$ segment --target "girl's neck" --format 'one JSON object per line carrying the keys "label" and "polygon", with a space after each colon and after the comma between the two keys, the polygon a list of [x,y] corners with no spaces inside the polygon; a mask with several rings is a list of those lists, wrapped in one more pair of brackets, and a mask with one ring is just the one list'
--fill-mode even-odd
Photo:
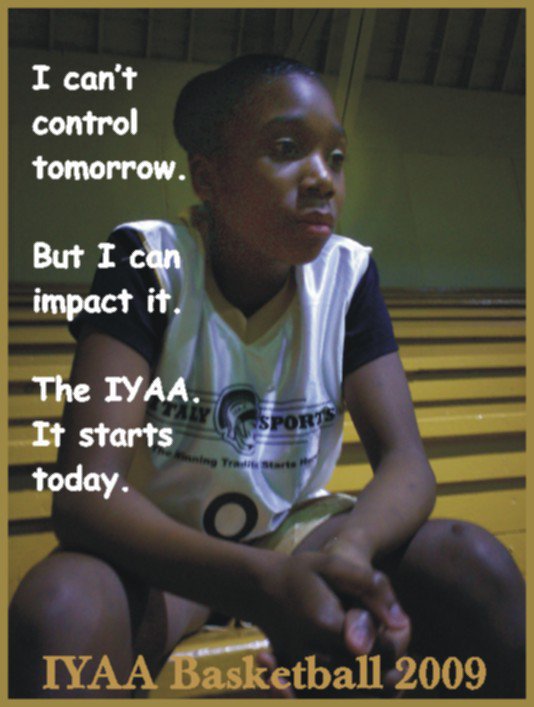
{"label": "girl's neck", "polygon": [[202,234],[213,275],[220,291],[229,303],[238,309],[248,318],[260,309],[282,289],[290,274],[291,266],[280,261],[268,261],[259,254],[244,248],[241,244],[219,232],[216,232],[209,213],[202,206],[194,215],[194,224]]}
{"label": "girl's neck", "polygon": [[278,261],[266,262],[264,258],[255,257],[254,253],[237,251],[233,248],[225,247],[225,243],[211,237],[208,241],[209,257],[213,275],[221,292],[229,303],[238,309],[248,318],[260,309],[276,295],[283,287],[289,277],[291,266]]}

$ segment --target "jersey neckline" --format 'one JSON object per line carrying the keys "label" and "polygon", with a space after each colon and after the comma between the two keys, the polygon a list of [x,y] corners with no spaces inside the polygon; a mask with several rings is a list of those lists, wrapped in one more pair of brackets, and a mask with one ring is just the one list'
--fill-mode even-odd
{"label": "jersey neckline", "polygon": [[205,297],[215,313],[230,330],[246,345],[251,345],[255,344],[272,330],[276,325],[281,323],[294,302],[297,289],[295,274],[292,267],[289,276],[279,292],[248,318],[225,298],[218,285],[213,274],[203,234],[196,224],[193,211],[196,207],[192,207],[186,211],[180,214],[180,219],[192,235],[202,255],[203,267],[202,273]]}

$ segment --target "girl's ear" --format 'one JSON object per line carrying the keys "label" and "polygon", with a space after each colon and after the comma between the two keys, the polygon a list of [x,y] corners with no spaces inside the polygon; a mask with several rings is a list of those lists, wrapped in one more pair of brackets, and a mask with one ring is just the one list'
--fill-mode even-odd
{"label": "girl's ear", "polygon": [[215,171],[212,160],[204,155],[197,154],[189,157],[189,166],[193,187],[197,195],[202,202],[211,201],[213,194]]}

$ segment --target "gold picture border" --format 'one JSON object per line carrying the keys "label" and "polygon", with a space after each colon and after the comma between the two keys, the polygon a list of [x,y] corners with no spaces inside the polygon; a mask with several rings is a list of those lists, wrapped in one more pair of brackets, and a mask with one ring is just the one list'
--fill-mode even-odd
{"label": "gold picture border", "polygon": [[[8,9],[61,9],[171,8],[218,9],[247,8],[261,9],[296,8],[414,8],[481,8],[526,9],[527,40],[533,37],[533,18],[526,1],[509,3],[495,0],[450,0],[446,2],[434,2],[415,0],[401,2],[393,0],[359,2],[343,0],[335,2],[316,2],[312,0],[287,2],[273,0],[255,4],[251,2],[213,1],[179,2],[175,0],[89,0],[85,2],[70,0],[47,2],[40,0],[0,0],[0,44],[2,48],[0,64],[1,88],[1,126],[0,153],[2,157],[0,185],[0,211],[1,217],[0,240],[0,277],[2,288],[0,330],[6,343],[8,339],[8,90]],[[8,544],[7,522],[3,524],[0,542],[2,581],[0,596],[3,618],[0,645],[0,703],[21,706],[36,704],[34,700],[16,700],[7,698],[7,648]],[[5,479],[0,492],[2,518],[8,519],[8,499],[7,484],[8,420],[7,405],[8,357],[7,346],[3,346],[0,357],[3,384],[1,398],[1,423],[0,452]],[[534,458],[530,445],[534,414],[531,408],[533,381],[527,370],[527,469]],[[529,79],[532,74],[532,51],[527,51],[527,86],[526,99],[527,121],[527,137],[531,136],[530,126],[532,110]],[[526,266],[528,283],[533,275],[533,251],[530,246],[530,220],[527,213]],[[534,346],[532,342],[532,317],[527,316],[527,361],[533,360]],[[532,174],[532,141],[527,138],[527,188]],[[530,647],[528,667],[532,667],[533,619],[527,623],[527,642]],[[362,706],[390,702],[385,700],[350,699],[344,702]],[[493,700],[477,700],[492,706],[504,704],[522,704],[525,700]],[[532,485],[527,483],[527,539],[529,534],[529,511],[532,506]],[[534,291],[527,287],[527,313],[534,310]],[[155,699],[156,707],[175,706],[175,700]],[[435,704],[437,699],[415,700],[416,705]],[[240,704],[249,705],[262,704],[262,700],[246,699]],[[113,705],[131,704],[129,699],[110,700]],[[212,705],[214,700],[194,700],[195,705]],[[532,586],[528,592],[528,608],[532,608]],[[532,671],[527,668],[527,695],[532,680],[528,678]],[[61,700],[61,704],[79,703],[79,700]],[[458,704],[458,700],[439,700],[453,703]],[[318,699],[307,701],[313,703],[326,701]],[[219,698],[221,702],[230,702],[234,700]]]}

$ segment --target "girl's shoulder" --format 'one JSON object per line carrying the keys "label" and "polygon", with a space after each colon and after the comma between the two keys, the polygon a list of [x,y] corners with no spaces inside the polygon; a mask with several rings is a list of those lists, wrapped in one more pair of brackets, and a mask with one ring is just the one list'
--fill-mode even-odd
{"label": "girl's shoulder", "polygon": [[364,245],[353,239],[347,237],[334,234],[330,238],[317,258],[312,262],[302,266],[302,273],[305,281],[313,280],[316,288],[322,289],[330,283],[333,287],[340,286],[349,291],[353,291],[365,273],[369,265],[372,248]]}
{"label": "girl's shoulder", "polygon": [[109,240],[122,250],[128,250],[131,264],[131,252],[138,248],[139,254],[135,259],[134,267],[146,267],[151,270],[160,286],[170,293],[178,294],[183,288],[184,282],[183,273],[187,272],[187,281],[192,282],[203,279],[204,247],[201,236],[191,225],[185,213],[175,224],[165,220],[151,219],[125,222],[114,228]]}
{"label": "girl's shoulder", "polygon": [[369,267],[371,248],[363,245],[352,239],[334,234],[329,239],[316,259],[309,263],[296,267],[296,279],[301,301],[311,304],[315,307],[321,307],[326,304],[335,302],[340,311],[345,312],[348,308],[352,298]]}
{"label": "girl's shoulder", "polygon": [[349,258],[352,264],[361,262],[368,263],[372,248],[363,244],[352,238],[345,236],[333,234],[327,243],[323,251],[327,258],[337,257],[338,258]]}
{"label": "girl's shoulder", "polygon": [[195,230],[191,228],[186,218],[181,218],[175,223],[164,220],[149,219],[122,223],[115,228],[112,233],[112,238],[121,238],[122,234],[127,233],[136,235],[141,245],[148,251],[162,251],[169,248],[184,249],[188,251],[199,251],[202,247],[202,243]]}

